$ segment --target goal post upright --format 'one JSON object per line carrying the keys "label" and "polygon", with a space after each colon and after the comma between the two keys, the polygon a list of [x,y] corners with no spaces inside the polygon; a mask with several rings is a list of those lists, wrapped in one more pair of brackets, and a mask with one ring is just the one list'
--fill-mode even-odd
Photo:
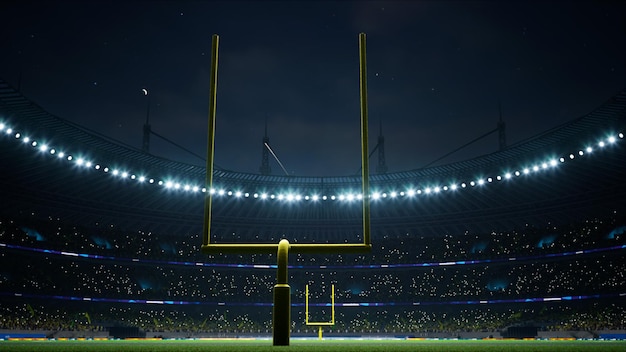
{"label": "goal post upright", "polygon": [[211,71],[210,76],[209,113],[208,122],[207,154],[206,161],[206,180],[205,178],[206,191],[204,207],[203,233],[203,237],[202,247],[210,245],[210,232],[212,208],[212,191],[214,159],[214,145],[216,114],[217,84],[218,53],[219,39],[219,35],[215,34],[212,37]]}
{"label": "goal post upright", "polygon": [[[215,124],[216,120],[218,51],[219,37],[216,33],[212,38],[212,45],[207,148],[206,169],[206,181],[203,228],[201,252],[207,254],[277,254],[277,282],[274,287],[273,322],[273,342],[274,346],[283,345],[289,345],[291,321],[291,303],[290,288],[287,281],[288,253],[317,254],[371,253],[370,216],[370,207],[368,133],[367,88],[366,53],[366,33],[359,33],[359,72],[360,94],[361,146],[362,181],[362,205],[363,227],[362,231],[363,239],[362,243],[330,243],[320,244],[312,243],[308,244],[298,243],[290,244],[288,240],[283,239],[277,244],[255,243],[211,243],[211,220],[212,208]],[[333,321],[334,325],[334,292],[333,294]]]}
{"label": "goal post upright", "polygon": [[305,287],[305,325],[310,326],[318,326],[318,339],[322,340],[323,336],[323,326],[335,326],[335,286],[333,283],[331,286],[331,320],[324,322],[313,322],[309,321],[309,286],[308,283]]}

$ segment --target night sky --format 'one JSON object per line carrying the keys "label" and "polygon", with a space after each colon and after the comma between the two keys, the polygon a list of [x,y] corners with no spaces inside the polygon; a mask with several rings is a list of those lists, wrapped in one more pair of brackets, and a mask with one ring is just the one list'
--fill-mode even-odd
{"label": "night sky", "polygon": [[[267,119],[270,144],[290,174],[301,176],[355,175],[360,168],[358,57],[358,32],[367,33],[370,151],[374,146],[382,123],[389,172],[417,169],[497,126],[500,102],[509,145],[586,114],[626,87],[626,6],[624,2],[474,2],[470,1],[332,2],[311,1],[199,2],[59,2],[4,1],[0,6],[0,77],[51,113],[140,149],[148,101],[141,89],[148,89],[152,130],[203,156],[206,151],[211,35],[220,34],[215,163],[223,168],[258,174],[261,161],[264,126]],[[202,165],[203,161],[152,136],[151,151],[157,156]],[[441,162],[451,162],[494,152],[499,148],[497,133]],[[272,159],[272,174],[285,174]],[[371,163],[373,171],[377,162],[375,155]]]}

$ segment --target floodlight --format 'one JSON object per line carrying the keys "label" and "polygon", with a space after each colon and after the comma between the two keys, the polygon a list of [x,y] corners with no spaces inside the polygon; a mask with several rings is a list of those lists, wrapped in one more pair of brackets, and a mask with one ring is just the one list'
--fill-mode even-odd
{"label": "floodlight", "polygon": [[[9,127],[6,131],[7,134],[12,134],[13,130],[10,128]],[[20,137],[15,137],[18,138]]]}
{"label": "floodlight", "polygon": [[478,185],[484,185],[485,181],[483,179],[479,179],[478,181]]}
{"label": "floodlight", "polygon": [[574,154],[570,154],[569,157],[570,159],[574,159],[575,158]]}
{"label": "floodlight", "polygon": [[160,186],[161,186],[165,183],[161,180],[160,180],[156,183]]}
{"label": "floodlight", "polygon": [[56,152],[57,151],[53,148],[49,150],[50,154],[54,155]]}
{"label": "floodlight", "polygon": [[319,196],[318,195],[314,195],[310,198],[314,201],[318,201],[319,200]]}
{"label": "floodlight", "polygon": [[228,196],[232,196],[233,194],[233,192],[232,191],[228,191],[227,194]]}
{"label": "floodlight", "polygon": [[562,164],[563,163],[565,162],[565,158],[564,157],[560,157],[559,160]]}
{"label": "floodlight", "polygon": [[192,188],[188,185],[186,185],[182,188],[186,191],[188,191]]}
{"label": "floodlight", "polygon": [[619,138],[622,139],[624,138],[624,134],[620,132],[618,135]]}
{"label": "floodlight", "polygon": [[432,190],[430,189],[432,188],[428,187],[424,190],[426,194],[430,194]]}
{"label": "floodlight", "polygon": [[36,147],[38,144],[38,142],[37,141],[33,141],[31,144],[32,147]]}
{"label": "floodlight", "polygon": [[537,172],[538,170],[539,172],[539,166],[535,165],[534,167],[533,165],[533,171]]}
{"label": "floodlight", "polygon": [[193,192],[197,192],[201,190],[200,189],[198,186],[193,186],[192,189]]}
{"label": "floodlight", "polygon": [[510,179],[512,177],[511,173],[507,172],[505,175],[505,177],[506,179]]}
{"label": "floodlight", "polygon": [[86,163],[85,161],[85,166],[88,167],[88,168],[92,166],[92,162],[88,161]]}
{"label": "floodlight", "polygon": [[168,188],[168,189],[173,187],[173,182],[169,181],[168,180],[165,184],[165,187]]}
{"label": "floodlight", "polygon": [[145,177],[144,176],[140,176],[139,178],[139,182],[144,182],[145,181]]}
{"label": "floodlight", "polygon": [[76,164],[80,166],[82,166],[84,163],[84,159],[80,158],[79,157],[76,161]]}
{"label": "floodlight", "polygon": [[415,191],[413,189],[409,189],[408,191],[407,189],[407,196],[412,197],[415,195]]}
{"label": "floodlight", "polygon": [[456,190],[457,189],[457,185],[455,184],[451,184],[450,187],[451,190]]}
{"label": "floodlight", "polygon": [[525,174],[529,174],[530,170],[528,168],[524,168],[526,169],[523,169],[523,173]]}
{"label": "floodlight", "polygon": [[247,198],[249,198],[250,195],[247,191],[245,194],[244,192],[244,197]]}
{"label": "floodlight", "polygon": [[[23,137],[22,141],[24,142],[22,143],[28,143],[30,140],[30,138],[26,136],[27,137]],[[18,133],[16,133],[16,138],[20,138],[19,136],[21,135]]]}
{"label": "floodlight", "polygon": [[222,189],[220,189],[217,193],[219,194],[217,195],[223,196],[225,193],[226,192]]}
{"label": "floodlight", "polygon": [[581,150],[577,153],[581,156],[585,155],[584,154],[584,151]]}
{"label": "floodlight", "polygon": [[126,172],[122,172],[121,175],[122,178],[127,178],[128,177],[128,173]]}
{"label": "floodlight", "polygon": [[446,191],[448,190],[448,186],[443,186],[443,190]]}
{"label": "floodlight", "polygon": [[466,186],[466,183],[462,182],[464,183],[461,183],[461,187],[464,188],[466,188],[467,184]]}
{"label": "floodlight", "polygon": [[398,194],[394,191],[393,190],[390,194],[391,199],[392,198],[395,198],[397,195]]}
{"label": "floodlight", "polygon": [[44,152],[48,150],[48,146],[46,144],[42,144],[39,148],[40,151]]}
{"label": "floodlight", "polygon": [[353,194],[349,194],[346,196],[346,200],[348,201],[352,201],[356,198],[355,197]]}
{"label": "floodlight", "polygon": [[112,174],[116,176],[119,175],[119,171],[116,169],[115,168],[112,172]]}
{"label": "floodlight", "polygon": [[5,124],[4,123],[0,123],[0,131],[4,130],[5,126]]}
{"label": "floodlight", "polygon": [[72,155],[68,155],[66,159],[69,161],[73,160],[73,156]]}
{"label": "floodlight", "polygon": [[490,183],[494,180],[490,177],[486,179],[488,180],[487,181]]}
{"label": "floodlight", "polygon": [[176,189],[180,189],[181,187],[182,186],[178,183],[174,183],[174,188]]}
{"label": "floodlight", "polygon": [[107,167],[106,167],[102,170],[106,173],[110,172],[109,171],[109,168]]}
{"label": "floodlight", "polygon": [[65,153],[64,152],[60,152],[56,155],[60,158],[61,158],[65,157]]}
{"label": "floodlight", "polygon": [[476,185],[477,184],[473,181],[471,181],[470,184],[472,187]]}
{"label": "floodlight", "polygon": [[502,179],[502,176],[500,175],[499,175],[495,178],[499,181],[503,180]]}
{"label": "floodlight", "polygon": [[324,201],[327,200],[327,196],[325,194],[322,198]]}
{"label": "floodlight", "polygon": [[381,197],[380,193],[376,192],[372,193],[372,199],[376,200],[380,198]]}
{"label": "floodlight", "polygon": [[608,142],[612,144],[613,142],[614,144],[616,140],[614,136],[610,136],[607,140]]}
{"label": "floodlight", "polygon": [[587,147],[586,150],[587,153],[590,153],[594,150],[590,147]]}
{"label": "floodlight", "polygon": [[521,175],[520,171],[515,171],[514,175],[515,173],[515,176],[520,176]]}
{"label": "floodlight", "polygon": [[557,164],[557,160],[553,159],[551,160],[550,161],[550,166],[557,166],[558,162]]}
{"label": "floodlight", "polygon": [[544,163],[541,164],[543,165],[541,165],[543,169],[545,169],[549,166],[548,165],[545,161]]}
{"label": "floodlight", "polygon": [[440,187],[437,186],[433,188],[433,192],[435,193],[439,193],[440,191]]}

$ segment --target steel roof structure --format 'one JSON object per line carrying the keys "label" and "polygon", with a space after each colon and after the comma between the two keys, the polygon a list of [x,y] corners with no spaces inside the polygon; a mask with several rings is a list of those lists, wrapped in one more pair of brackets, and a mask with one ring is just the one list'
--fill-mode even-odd
{"label": "steel roof structure", "polygon": [[[626,149],[623,137],[613,144],[598,148],[598,140],[626,131],[626,90],[615,95],[590,113],[497,152],[468,160],[426,168],[370,176],[370,187],[382,196],[371,204],[372,238],[375,245],[377,236],[437,236],[449,233],[504,231],[532,224],[565,223],[612,211],[625,212]],[[49,113],[0,79],[0,120],[5,126],[0,132],[0,184],[1,212],[6,216],[28,216],[57,217],[86,226],[114,226],[131,231],[139,230],[181,236],[200,233],[202,226],[204,193],[158,185],[159,175],[173,176],[182,183],[203,185],[205,167],[169,160],[148,154]],[[232,194],[214,197],[213,218],[214,238],[229,241],[244,238],[273,243],[282,237],[309,242],[344,240],[358,243],[361,217],[360,203],[346,200],[296,200],[260,199],[261,192],[331,195],[360,191],[360,176],[308,177],[262,175],[215,169],[213,181],[216,186]],[[66,159],[24,141],[23,135],[44,141],[51,146],[87,156],[95,163],[88,167]],[[135,174],[117,177],[103,171],[105,167],[134,170]],[[531,172],[505,180],[504,174],[530,167]],[[140,174],[153,175],[155,183],[136,182]],[[561,158],[565,161],[546,167],[540,163]],[[457,190],[447,189],[449,184],[459,185]],[[586,146],[593,146],[594,152],[585,152]],[[420,192],[409,196],[410,189]],[[471,185],[474,180],[485,183]]]}

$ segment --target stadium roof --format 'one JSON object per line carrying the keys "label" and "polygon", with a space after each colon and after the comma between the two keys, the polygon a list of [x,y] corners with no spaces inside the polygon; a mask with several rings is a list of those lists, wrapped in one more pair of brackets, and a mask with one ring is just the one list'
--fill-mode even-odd
{"label": "stadium roof", "polygon": [[[626,92],[621,92],[590,113],[497,152],[464,161],[426,168],[371,176],[370,184],[379,199],[372,202],[372,223],[374,235],[433,235],[463,231],[489,231],[523,226],[528,223],[565,222],[598,212],[624,209],[626,170],[624,140],[600,148],[597,143],[626,130]],[[2,204],[3,213],[25,216],[33,212],[42,216],[56,216],[81,224],[100,226],[113,224],[122,228],[176,234],[198,233],[202,223],[204,167],[177,162],[151,155],[51,114],[29,100],[5,82],[0,80],[0,118],[3,173],[0,177],[0,194],[11,201]],[[287,235],[320,241],[336,238],[351,240],[360,230],[360,209],[358,199],[361,181],[357,176],[330,177],[272,176],[216,169],[214,173],[214,184],[224,195],[215,194],[214,227],[226,242],[233,232],[233,237],[259,237],[260,242]],[[73,161],[53,155],[48,146],[73,153]],[[38,146],[25,142],[24,135],[41,142]],[[139,182],[140,175],[146,175],[146,182]],[[112,177],[113,172],[119,172],[122,177]]]}

